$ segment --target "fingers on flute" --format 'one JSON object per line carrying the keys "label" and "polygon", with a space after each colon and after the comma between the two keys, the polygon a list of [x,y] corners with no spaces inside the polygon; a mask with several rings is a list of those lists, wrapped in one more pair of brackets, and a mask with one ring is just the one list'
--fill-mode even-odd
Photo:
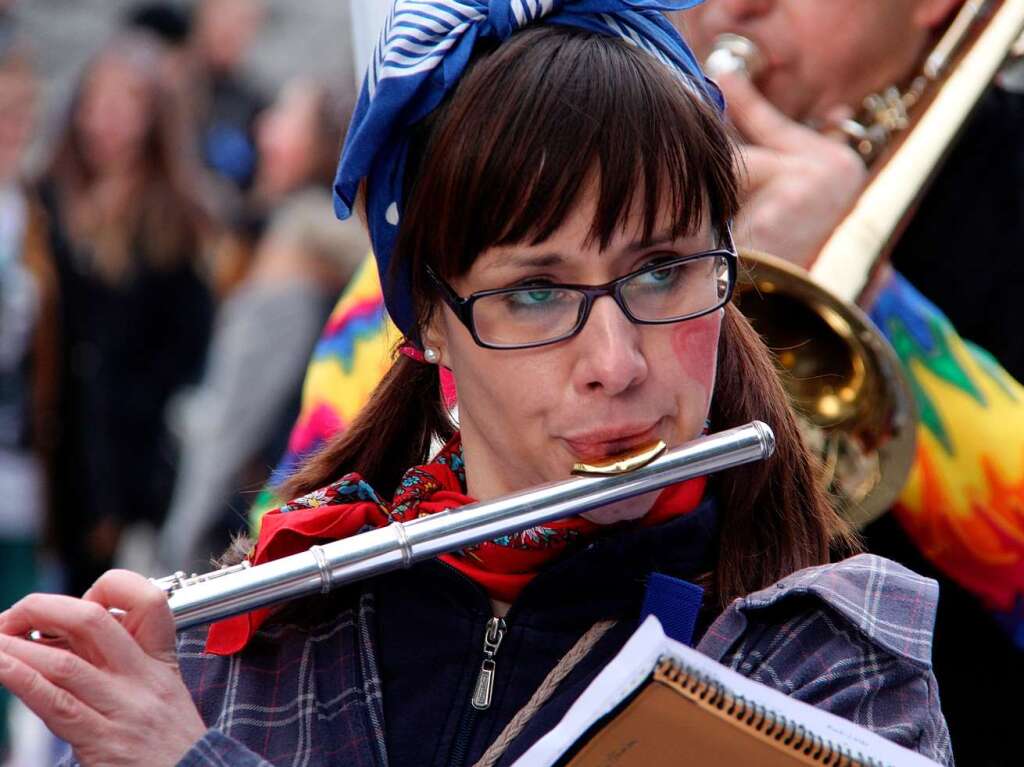
{"label": "fingers on flute", "polygon": [[[79,738],[83,731],[98,733],[104,729],[105,718],[66,689],[50,680],[32,665],[0,649],[0,685],[17,697],[34,713],[46,722],[51,731],[60,738],[70,741]],[[62,667],[61,673],[78,673],[68,665]],[[50,648],[38,648],[59,652]]]}
{"label": "fingers on flute", "polygon": [[143,655],[142,651],[124,627],[100,603],[54,594],[31,594],[18,602],[4,614],[0,623],[0,633],[22,637],[34,630],[62,638],[74,652],[95,665],[107,668],[137,666]]}
{"label": "fingers on flute", "polygon": [[109,703],[117,697],[111,689],[110,678],[91,664],[69,651],[14,637],[0,635],[0,656],[8,656],[39,672],[45,679],[68,692],[98,712],[105,713],[110,708]]}
{"label": "fingers on flute", "polygon": [[103,575],[83,596],[84,600],[98,603],[104,606],[114,606],[126,611],[120,622],[146,654],[170,662],[175,659],[175,631],[173,618],[164,591],[139,574],[125,570],[111,570]]}

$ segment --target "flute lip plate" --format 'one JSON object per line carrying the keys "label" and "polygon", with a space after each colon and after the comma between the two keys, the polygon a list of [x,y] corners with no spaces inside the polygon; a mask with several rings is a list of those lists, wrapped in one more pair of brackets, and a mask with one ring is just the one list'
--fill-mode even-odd
{"label": "flute lip plate", "polygon": [[572,470],[573,475],[590,476],[609,476],[627,473],[646,466],[665,452],[667,448],[666,442],[659,440],[653,444],[613,456],[594,463],[575,463]]}

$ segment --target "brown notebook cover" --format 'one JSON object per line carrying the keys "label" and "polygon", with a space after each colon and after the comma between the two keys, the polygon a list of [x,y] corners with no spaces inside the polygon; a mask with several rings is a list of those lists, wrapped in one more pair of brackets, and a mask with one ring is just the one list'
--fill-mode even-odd
{"label": "brown notebook cover", "polygon": [[650,615],[565,714],[560,722],[521,756],[514,767],[792,767],[823,765],[830,767],[937,767],[932,761],[854,723],[757,682],[666,636],[656,618]]}
{"label": "brown notebook cover", "polygon": [[585,745],[566,764],[570,767],[732,767],[751,765],[762,767],[799,767],[810,766],[860,767],[863,763],[831,750],[821,739],[771,716],[761,708],[735,698],[700,678],[691,676],[670,660],[662,660],[652,677],[628,703],[593,735]]}

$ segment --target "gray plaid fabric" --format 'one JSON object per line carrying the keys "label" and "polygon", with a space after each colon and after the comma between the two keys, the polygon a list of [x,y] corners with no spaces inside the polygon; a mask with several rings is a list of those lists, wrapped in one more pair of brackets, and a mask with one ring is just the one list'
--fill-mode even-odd
{"label": "gray plaid fabric", "polygon": [[[751,678],[853,721],[947,766],[954,762],[929,659],[938,585],[892,562],[873,555],[861,555],[842,562],[801,571],[766,589],[736,601],[716,620],[697,646],[701,652]],[[178,767],[269,767],[386,766],[379,676],[371,638],[373,605],[369,594],[323,598],[305,609],[301,623],[278,622],[260,631],[242,654],[227,658],[204,655],[202,634],[183,635],[179,644],[182,673],[211,729],[184,757]]]}
{"label": "gray plaid fabric", "polygon": [[931,664],[931,646],[938,592],[936,581],[918,575],[896,563],[874,555],[862,554],[840,563],[801,570],[771,587],[736,601],[710,628],[696,649],[748,677],[852,721],[944,765],[953,765],[952,749]]}

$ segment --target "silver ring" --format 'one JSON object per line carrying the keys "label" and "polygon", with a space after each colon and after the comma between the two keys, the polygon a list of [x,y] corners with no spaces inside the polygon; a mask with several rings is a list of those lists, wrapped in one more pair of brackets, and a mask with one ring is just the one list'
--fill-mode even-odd
{"label": "silver ring", "polygon": [[402,556],[402,564],[404,568],[409,568],[412,563],[411,549],[407,534],[403,523],[399,522],[395,522],[396,533]]}
{"label": "silver ring", "polygon": [[321,588],[321,593],[326,594],[332,590],[332,574],[322,547],[318,545],[312,545],[309,550],[313,557],[317,565],[322,585]]}

